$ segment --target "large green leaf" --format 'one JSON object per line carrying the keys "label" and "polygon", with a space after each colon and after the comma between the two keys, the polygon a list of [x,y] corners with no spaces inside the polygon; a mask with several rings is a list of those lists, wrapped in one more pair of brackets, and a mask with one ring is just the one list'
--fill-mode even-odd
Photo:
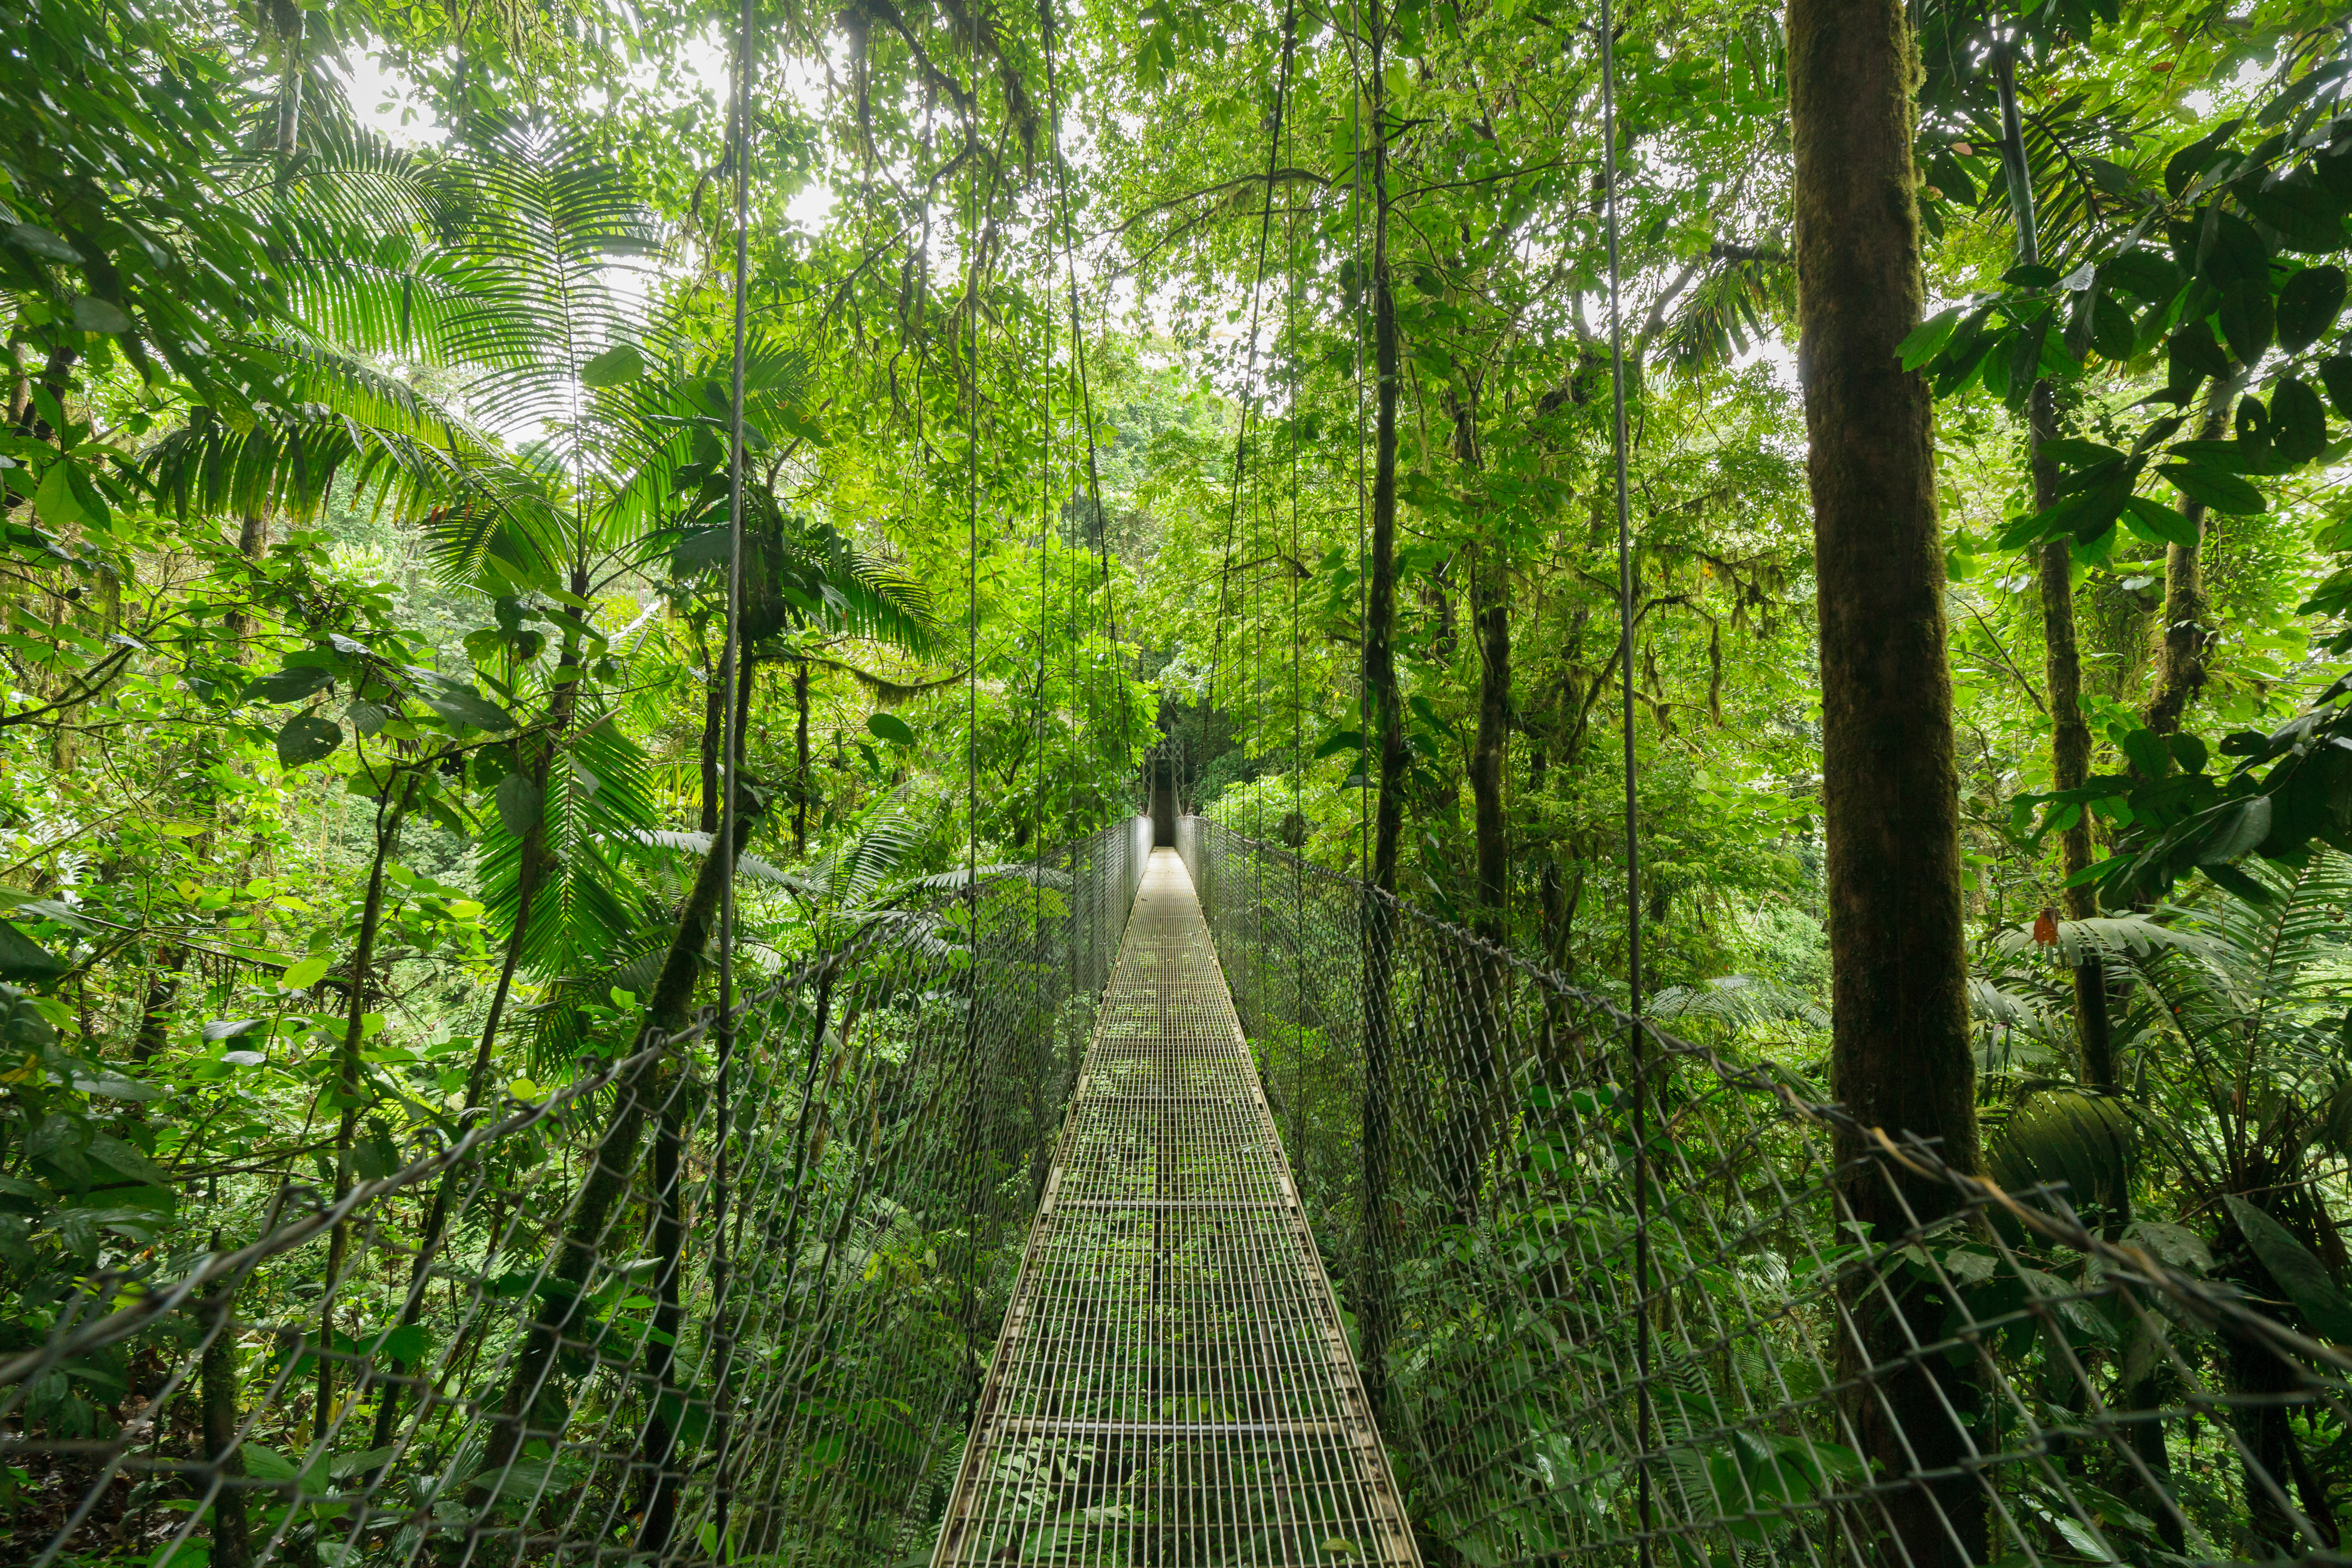
{"label": "large green leaf", "polygon": [[495,791],[495,801],[499,821],[508,832],[519,838],[526,834],[541,821],[544,791],[525,774],[513,773],[500,780]]}
{"label": "large green leaf", "polygon": [[2243,479],[2202,465],[2181,463],[2161,465],[2157,470],[2192,499],[2224,513],[2245,515],[2261,513],[2267,505],[2261,492]]}
{"label": "large green leaf", "polygon": [[0,979],[38,984],[67,973],[71,967],[67,961],[50,953],[25,935],[12,923],[0,920]]}
{"label": "large green leaf", "polygon": [[2323,336],[2333,325],[2346,300],[2347,277],[2342,268],[2333,266],[2308,267],[2294,275],[2279,292],[2276,312],[2279,345],[2290,353],[2298,352]]}
{"label": "large green leaf", "polygon": [[491,731],[505,731],[521,727],[513,715],[468,688],[446,685],[419,694],[419,700],[438,716],[450,723]]}
{"label": "large green leaf", "polygon": [[646,367],[642,355],[635,345],[625,341],[590,359],[582,368],[580,378],[583,385],[592,389],[604,389],[620,385],[643,374]]}
{"label": "large green leaf", "polygon": [[2223,1198],[2230,1213],[2251,1249],[2289,1301],[2295,1306],[2315,1336],[2331,1343],[2352,1344],[2352,1306],[2315,1256],[2271,1215],[2233,1193]]}
{"label": "large green leaf", "polygon": [[338,749],[344,738],[341,726],[310,712],[290,716],[276,736],[275,747],[280,765],[289,768],[323,758]]}
{"label": "large green leaf", "polygon": [[2076,1207],[2094,1206],[2113,1210],[2126,1203],[2137,1157],[2137,1129],[2127,1111],[2116,1100],[2073,1090],[2047,1090],[2035,1095],[2008,1121],[1988,1147],[1988,1160],[1995,1179],[2011,1190],[2041,1186],[2063,1187],[2065,1199]]}
{"label": "large green leaf", "polygon": [[326,670],[310,666],[293,666],[254,679],[245,688],[242,700],[277,705],[301,701],[331,687],[333,683],[331,674]]}

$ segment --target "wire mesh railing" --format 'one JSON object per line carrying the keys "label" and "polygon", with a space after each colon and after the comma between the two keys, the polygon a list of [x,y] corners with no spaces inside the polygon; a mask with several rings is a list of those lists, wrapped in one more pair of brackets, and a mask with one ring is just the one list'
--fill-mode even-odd
{"label": "wire mesh railing", "polygon": [[2327,1333],[2334,1285],[2295,1272],[2287,1233],[2254,1197],[2189,1226],[2134,1218],[2121,1196],[2008,1191],[1950,1169],[1926,1143],[1855,1124],[1784,1069],[1678,1039],[1467,934],[1223,826],[1187,817],[1178,834],[1331,1273],[1354,1320],[1364,1375],[1427,1563],[1488,1564],[1587,1561],[1713,1568],[1837,1563],[2000,1566],[2342,1560],[2339,1520],[2350,1471],[2345,1353],[2290,1325]]}
{"label": "wire mesh railing", "polygon": [[895,1563],[925,1550],[944,1500],[1048,1158],[1149,851],[1149,821],[1136,818],[929,909],[842,918],[839,939],[750,997],[725,1030],[714,1017],[614,1060],[587,1061],[562,1092],[506,1103],[470,1130],[419,1103],[409,1133],[425,1148],[332,1199],[317,1188],[256,1173],[215,1179],[211,1212],[260,1208],[258,1233],[231,1241],[184,1221],[174,1234],[107,1238],[31,1343],[0,1354],[0,1560],[197,1566],[644,1563]]}

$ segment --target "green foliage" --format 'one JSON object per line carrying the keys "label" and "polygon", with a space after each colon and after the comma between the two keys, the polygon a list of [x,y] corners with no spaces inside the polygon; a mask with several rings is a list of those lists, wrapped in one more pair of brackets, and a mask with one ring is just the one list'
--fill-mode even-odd
{"label": "green foliage", "polygon": [[[739,884],[739,983],[881,923],[960,950],[969,866],[1001,869],[1134,808],[1142,758],[1168,732],[1181,796],[1246,831],[1353,870],[1369,852],[1360,697],[1368,143],[1356,53],[1333,31],[1181,5],[1059,13],[1050,89],[1037,16],[1005,11],[973,62],[940,13],[859,32],[838,95],[815,107],[772,90],[805,40],[772,39],[755,121],[740,412],[724,121],[677,41],[733,15],[491,6],[461,15],[338,2],[293,35],[211,1],[26,0],[0,19],[0,255],[14,379],[0,436],[0,1350],[27,1343],[94,1267],[184,1260],[250,1230],[289,1180],[333,1185],[478,1122],[503,1091],[545,1092],[630,1039],[715,824],[729,694],[719,691],[740,413],[747,671],[740,784],[759,810]],[[2063,1183],[2171,1260],[2253,1258],[2312,1327],[2333,1335],[2335,1162],[2352,1153],[2339,972],[2352,849],[2351,161],[2339,19],[2322,7],[1919,6],[1921,209],[1939,306],[1903,348],[1937,400],[1950,643],[1993,1174]],[[1631,15],[1621,47],[1621,238],[1637,619],[1621,661],[1603,230],[1591,170],[1601,147],[1579,16],[1401,5],[1386,13],[1395,305],[1402,360],[1397,647],[1407,717],[1403,886],[1526,956],[1607,988],[1638,915],[1652,1013],[1792,1079],[1825,1081],[1827,967],[1802,408],[1790,371],[1791,237],[1780,30],[1739,8]],[[1851,1457],[1769,1435],[1696,1456],[1672,1483],[1742,1551],[1774,1550],[1775,1514],[1850,1479]],[[2036,550],[2063,541],[2095,737],[2089,783],[2053,789]],[[2096,958],[2111,980],[2125,1082],[2093,1095],[2076,1075],[2074,967]],[[57,1431],[98,1431],[131,1364],[122,1355],[63,1368],[23,1408]],[[2051,835],[2088,816],[2105,912],[2035,940],[2032,914],[2063,899]],[[315,1500],[366,1449],[302,1460],[299,1424],[268,1413],[245,1450],[256,1474]],[[337,73],[365,51],[431,114],[432,135],[397,133],[341,98]],[[918,1301],[938,1233],[900,1214],[856,1241]],[[2040,507],[2022,460],[2021,415],[2037,379],[2053,387],[2055,505]],[[1516,1551],[1559,1521],[1423,1521],[1467,1561]],[[1474,784],[1496,617],[1510,639],[1496,795]],[[579,1169],[586,1117],[500,1173],[505,1195]],[[2198,677],[2178,723],[2150,714],[2168,637],[2193,645]],[[1585,1509],[1625,1505],[1542,1433],[1554,1489]],[[1630,743],[1644,877],[1628,907],[1619,767]],[[1994,46],[2012,51],[2021,163],[2001,157]],[[400,1328],[389,1297],[361,1302],[344,1349]],[[561,1457],[529,1453],[497,1488],[563,1484]],[[1580,1153],[1524,1107],[1529,1163]],[[615,1335],[646,1332],[636,1296],[596,1303]],[[2020,197],[2036,213],[2041,264],[2013,247]],[[2117,1325],[2050,1330],[2121,1357]]]}

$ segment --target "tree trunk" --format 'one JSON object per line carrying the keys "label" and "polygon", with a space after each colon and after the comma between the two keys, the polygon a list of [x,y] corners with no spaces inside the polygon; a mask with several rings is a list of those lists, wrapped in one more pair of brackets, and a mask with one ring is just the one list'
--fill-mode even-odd
{"label": "tree trunk", "polygon": [[131,1061],[142,1065],[151,1062],[168,1041],[171,1009],[180,989],[182,967],[186,958],[185,946],[175,941],[158,942],[154,953],[154,972],[150,979],[143,1003],[141,1025],[131,1050]]}
{"label": "tree trunk", "polygon": [[[2043,543],[2038,556],[2039,595],[2043,624],[2047,698],[2052,725],[2053,789],[2078,790],[2088,779],[2092,739],[2081,706],[2081,665],[2074,602],[2070,538],[2063,537]],[[1996,78],[2003,134],[2002,148],[2020,265],[2040,265],[2038,224],[2015,88],[2013,47],[2003,47],[1996,57]],[[2102,1088],[2115,1083],[2105,966],[2093,956],[2073,968],[2076,1026],[2085,1082]],[[2036,378],[2028,394],[2028,457],[2035,512],[2044,511],[2057,501],[2057,465],[2044,450],[2057,436],[2053,388],[2048,378]],[[2060,836],[2062,875],[2070,881],[2091,864],[2091,817],[2086,810]],[[2087,920],[2098,913],[2093,888],[2069,885],[2062,888],[2062,903],[2069,920]]]}
{"label": "tree trunk", "polygon": [[672,1469],[677,1436],[674,1416],[683,1416],[684,1407],[671,1386],[678,1337],[683,1326],[680,1290],[685,1266],[686,1223],[682,1207],[683,1150],[681,1075],[672,1067],[656,1091],[663,1108],[654,1140],[651,1205],[655,1212],[652,1256],[658,1260],[654,1324],[646,1344],[646,1394],[650,1408],[639,1449],[641,1527],[635,1550],[659,1560],[676,1527],[678,1477]]}
{"label": "tree trunk", "polygon": [[[257,506],[241,517],[237,547],[238,553],[247,560],[257,566],[266,559],[270,544],[271,527],[267,507]],[[249,663],[251,654],[250,641],[253,624],[252,617],[245,608],[232,609],[224,618],[224,625],[235,645],[235,656],[239,665]]]}
{"label": "tree trunk", "polygon": [[[1476,934],[1499,946],[1507,944],[1508,843],[1504,799],[1511,695],[1508,565],[1501,538],[1483,538],[1458,558],[1466,560],[1473,631],[1480,658],[1479,706],[1468,775],[1473,795],[1478,912],[1472,924]],[[1495,1088],[1505,1071],[1497,1019],[1508,970],[1500,960],[1481,954],[1467,959],[1465,975],[1469,1030],[1461,1136],[1454,1143],[1461,1167],[1454,1181],[1458,1218],[1471,1223],[1485,1163],[1499,1121]],[[1477,439],[1477,387],[1474,384],[1454,408],[1455,456],[1467,476],[1484,466]]]}
{"label": "tree trunk", "polygon": [[[1808,476],[1814,506],[1824,753],[1823,785],[1835,1092],[1861,1124],[1924,1135],[1954,1168],[1974,1172],[1979,1157],[1968,1021],[1957,779],[1929,392],[1921,377],[1903,371],[1895,348],[1919,320],[1923,295],[1913,152],[1915,55],[1906,15],[1899,0],[1792,0],[1787,14],[1800,292],[1800,366],[1809,437]],[[1869,1376],[1852,1410],[1868,1460],[1887,1479],[1955,1466],[1969,1451],[1968,1426],[1980,1400],[1972,1377],[1942,1360],[1906,1361],[1906,1310],[1932,1335],[1943,1306],[1925,1291],[1869,1286],[1847,1281],[1842,1376]],[[1885,1560],[1916,1568],[1955,1567],[1985,1560],[1985,1505],[1977,1483],[1964,1476],[1886,1493]],[[1955,1207],[1950,1188],[1877,1162],[1860,1133],[1840,1126],[1835,1151],[1843,1206],[1884,1247]]]}
{"label": "tree trunk", "polygon": [[299,151],[301,105],[303,83],[303,42],[307,23],[302,8],[288,0],[275,0],[269,14],[286,54],[279,80],[275,133],[276,150],[280,158],[291,158]]}
{"label": "tree trunk", "polygon": [[1387,1399],[1387,1345],[1392,1328],[1392,1218],[1391,1214],[1393,932],[1389,911],[1378,894],[1393,894],[1407,769],[1392,649],[1399,346],[1389,269],[1382,36],[1378,5],[1372,11],[1370,92],[1373,234],[1370,286],[1377,385],[1373,479],[1362,682],[1369,707],[1368,728],[1379,735],[1379,774],[1370,890],[1363,897],[1365,1080],[1362,1116],[1366,1274],[1360,1321],[1367,1395],[1377,1413]]}
{"label": "tree trunk", "polygon": [[[2298,1407],[2314,1411],[2313,1378],[2263,1340],[2224,1323],[2222,1370],[2231,1422],[2241,1445],[2240,1468],[2253,1551],[2245,1554],[2280,1560],[2339,1550],[2342,1534],[2326,1489],[2294,1432],[2292,1418]],[[2326,1263],[2330,1250],[2309,1222],[2325,1215],[2295,1213],[2294,1174],[2258,1157],[2232,1176],[2248,1200],[2278,1220]],[[2221,1260],[2221,1279],[2255,1300],[2279,1301],[2285,1292],[2232,1221],[2225,1224],[2213,1251]],[[2314,1532],[2307,1542],[2296,1518],[2298,1512]]]}
{"label": "tree trunk", "polygon": [[[394,777],[390,792],[379,807],[374,852],[352,962],[345,1032],[341,1051],[335,1096],[340,1109],[334,1199],[340,1203],[352,1186],[354,1139],[360,1114],[362,1044],[368,976],[382,920],[385,873],[415,784],[415,775],[404,770]],[[334,1368],[332,1323],[338,1287],[347,1251],[349,1223],[346,1219],[331,1227],[320,1308],[320,1338],[318,1355],[317,1406],[313,1413],[313,1441],[325,1438],[332,1428],[331,1404]]]}
{"label": "tree trunk", "polygon": [[701,798],[698,829],[705,834],[717,835],[720,810],[719,759],[726,721],[726,703],[722,675],[715,667],[706,683],[704,719],[699,751]]}
{"label": "tree trunk", "polygon": [[795,710],[795,797],[793,821],[793,851],[795,858],[805,857],[811,771],[809,737],[810,666],[804,658],[795,668],[793,685]]}
{"label": "tree trunk", "polygon": [[[542,1291],[494,1419],[481,1472],[495,1483],[530,1437],[555,1437],[562,1422],[535,1427],[531,1420],[553,1375],[556,1352],[581,1303],[581,1291],[599,1257],[606,1220],[631,1182],[648,1113],[658,1104],[665,1082],[658,1059],[641,1066],[618,1083],[612,1115],[566,1215],[558,1256],[548,1274],[551,1288]],[[642,1051],[655,1034],[674,1034],[686,1026],[704,951],[711,938],[726,883],[735,869],[713,846],[683,907],[631,1052]],[[755,799],[747,791],[742,797],[731,845],[739,860],[757,823]],[[493,1495],[491,1485],[474,1485],[467,1491],[469,1505],[478,1508]],[[748,690],[750,662],[746,658],[744,687]]]}
{"label": "tree trunk", "polygon": [[[2208,679],[2206,658],[2213,639],[2205,622],[2210,610],[2201,577],[2201,533],[2208,508],[2202,502],[2191,500],[2182,508],[2198,539],[2194,544],[2168,544],[2164,598],[2157,648],[2155,689],[2144,714],[2144,727],[2161,736],[2178,733],[2187,707]],[[2209,390],[2206,406],[2195,430],[2196,440],[2220,440],[2228,431],[2235,395],[2243,377],[2242,372],[2216,380]]]}
{"label": "tree trunk", "polygon": [[[2081,669],[2073,602],[2070,539],[2061,537],[2040,547],[2038,573],[2045,645],[2045,680],[2052,719],[2052,789],[2062,791],[2080,789],[2089,776],[2092,740],[2081,706]],[[2116,1080],[2105,964],[2084,946],[2085,959],[2072,968],[2075,1019],[2084,1082],[2111,1089]],[[2055,435],[2049,382],[2039,381],[2029,394],[2029,422],[2036,510],[2055,502],[2055,465],[2041,450]],[[2061,872],[2070,881],[2092,863],[2091,817],[2087,809],[2060,836]],[[2088,885],[2063,885],[2061,894],[2065,917],[2078,922],[2098,914],[2095,890]]]}
{"label": "tree trunk", "polygon": [[[226,1281],[211,1288],[205,1300],[208,1333],[200,1358],[200,1399],[205,1456],[216,1473],[218,1486],[212,1501],[209,1568],[245,1568],[251,1560],[246,1490],[236,1484],[246,1474],[240,1444],[232,1290]],[[215,1233],[214,1251],[221,1250],[218,1234]]]}
{"label": "tree trunk", "polygon": [[[523,836],[518,849],[516,914],[466,1085],[458,1130],[462,1137],[487,1093],[496,1045],[526,944],[538,891],[557,862],[546,847],[545,799],[556,752],[575,712],[579,682],[559,678],[549,707],[549,736],[541,741],[529,775],[542,801],[541,815]],[[404,1328],[417,1321],[425,1305],[424,1287],[457,1194],[466,1179],[462,1166],[452,1166],[438,1182],[422,1229],[399,1323]],[[388,1382],[378,1402],[372,1448],[389,1448],[401,1403],[402,1385]],[[557,665],[559,673],[578,667],[577,635],[568,634]],[[395,1378],[408,1370],[396,1360],[391,1366]]]}
{"label": "tree trunk", "polygon": [[1470,768],[1475,813],[1475,831],[1480,917],[1475,924],[1480,935],[1497,944],[1506,942],[1510,847],[1504,800],[1512,683],[1507,567],[1499,542],[1484,544],[1473,569],[1475,632],[1481,657],[1478,718]]}
{"label": "tree trunk", "polygon": [[[62,412],[71,387],[71,369],[79,358],[79,333],[68,334],[76,342],[60,342],[49,350],[38,377],[26,379],[22,402],[16,410],[12,422],[16,434],[43,442],[53,440],[57,434],[39,413],[39,405],[31,394],[35,385],[49,392]],[[29,497],[11,490],[5,494],[5,504],[9,509],[29,503]]]}

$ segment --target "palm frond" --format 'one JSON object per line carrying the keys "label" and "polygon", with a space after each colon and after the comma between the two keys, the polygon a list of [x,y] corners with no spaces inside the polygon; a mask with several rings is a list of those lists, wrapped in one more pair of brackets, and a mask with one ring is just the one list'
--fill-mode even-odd
{"label": "palm frond", "polygon": [[956,892],[977,883],[1002,879],[1019,881],[1039,888],[1066,891],[1074,886],[1069,873],[1032,862],[1013,862],[956,868],[951,871],[918,877],[899,884],[896,896],[912,893]]}
{"label": "palm frond", "polygon": [[2299,867],[2251,860],[2241,869],[2263,884],[2268,895],[2258,903],[2216,886],[2206,886],[2182,916],[2211,941],[2208,948],[2163,950],[2142,961],[2137,969],[2158,1004],[2151,1012],[2152,1036],[2187,1052],[2191,1081],[2215,1113],[2268,1125],[2282,1117],[2315,1126],[2324,1119],[2313,1107],[2332,1093],[2352,1051],[2345,1029],[2340,936],[2352,912],[2352,857],[2320,850]]}
{"label": "palm frond", "polygon": [[[617,442],[611,466],[627,475],[604,507],[603,524],[607,548],[621,548],[717,499],[724,492],[706,493],[706,480],[722,476],[732,359],[708,356],[626,382],[600,394],[598,411]],[[811,382],[807,356],[763,334],[754,334],[746,342],[744,410],[748,445],[772,446],[786,434],[782,419],[787,410],[796,413]]]}
{"label": "palm frond", "polygon": [[1667,365],[1685,374],[1729,361],[1772,337],[1778,323],[1789,318],[1795,308],[1794,268],[1784,262],[1742,257],[1717,262],[1685,294],[1663,333],[1662,343]]}
{"label": "palm frond", "polygon": [[2042,1186],[2062,1189],[2068,1202],[2078,1207],[2120,1208],[2126,1201],[2141,1147],[2137,1124],[2123,1101],[2069,1088],[2053,1088],[2033,1093],[1989,1143],[1986,1158],[1995,1180],[2012,1191]]}
{"label": "palm frond", "polygon": [[[698,831],[637,829],[630,836],[647,848],[698,859],[713,852],[717,835]],[[737,856],[738,872],[757,880],[796,889],[806,888],[806,881],[782,870],[763,858],[745,852]]]}
{"label": "palm frond", "polygon": [[1971,1013],[1978,1020],[2000,1030],[2022,1031],[2036,1036],[2055,1039],[2071,1027],[2053,1009],[2045,998],[2029,991],[2008,988],[1982,977],[1971,977],[1969,983]]}
{"label": "palm frond", "polygon": [[[522,949],[525,966],[541,974],[571,972],[628,941],[644,922],[639,890],[628,868],[642,842],[637,835],[657,821],[650,759],[607,717],[589,725],[560,746],[551,762],[542,808],[547,850],[555,859],[537,891]],[[491,925],[511,930],[519,904],[520,840],[494,817],[484,831],[480,854],[480,894]]]}
{"label": "palm frond", "polygon": [[[2056,942],[2050,949],[2063,967],[2074,967],[2093,957],[2109,961],[2139,959],[2166,949],[2212,958],[2225,956],[2228,945],[2197,926],[2194,918],[2174,909],[2160,909],[2147,915],[2135,914],[2056,921]],[[2016,958],[2029,955],[2038,947],[2030,930],[2013,926],[1996,935],[1992,947],[2004,957]]]}

